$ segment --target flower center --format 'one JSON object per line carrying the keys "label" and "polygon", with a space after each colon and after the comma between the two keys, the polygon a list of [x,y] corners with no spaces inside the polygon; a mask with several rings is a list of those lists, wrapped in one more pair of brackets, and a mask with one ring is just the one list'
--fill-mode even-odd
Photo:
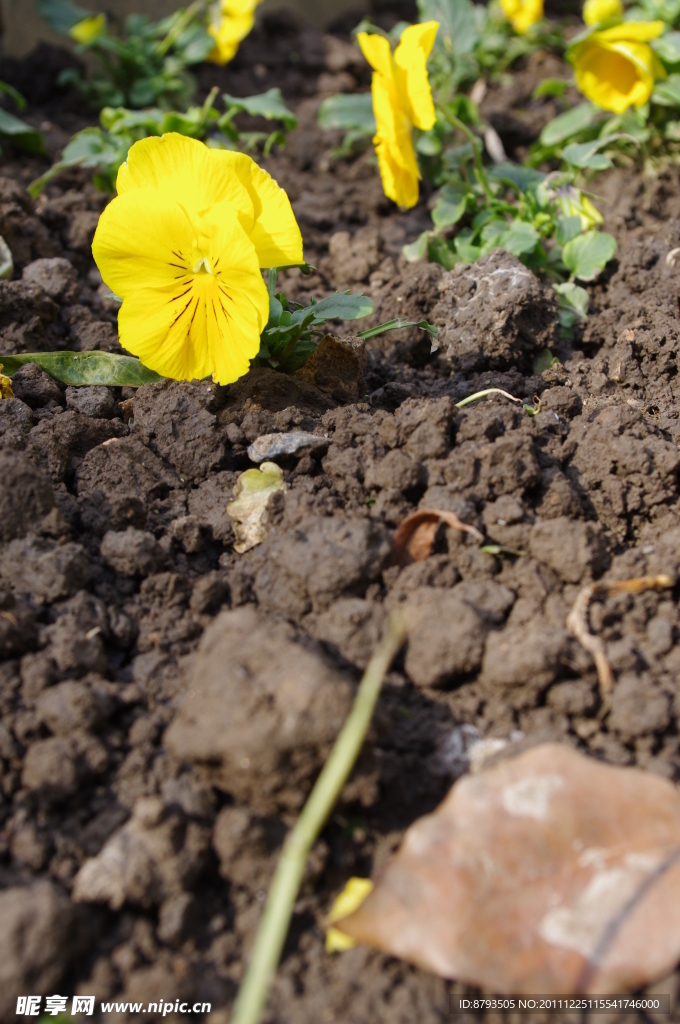
{"label": "flower center", "polygon": [[210,266],[207,257],[203,256],[199,259],[197,264],[193,268],[193,274],[206,273],[212,275],[213,271]]}

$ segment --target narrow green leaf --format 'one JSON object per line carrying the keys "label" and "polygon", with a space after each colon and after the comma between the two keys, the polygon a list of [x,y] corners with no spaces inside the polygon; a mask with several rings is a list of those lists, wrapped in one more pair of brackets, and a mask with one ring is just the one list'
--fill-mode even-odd
{"label": "narrow green leaf", "polygon": [[548,78],[540,82],[533,91],[532,98],[535,99],[547,96],[550,97],[563,97],[567,89],[571,83],[568,81],[552,78]]}
{"label": "narrow green leaf", "polygon": [[368,339],[389,331],[404,328],[417,327],[426,331],[436,339],[438,336],[438,328],[431,324],[426,320],[422,320],[417,322],[408,320],[403,318],[396,318],[362,332],[358,333],[357,337],[364,339]]}
{"label": "narrow green leaf", "polygon": [[616,240],[609,234],[592,230],[580,235],[565,245],[562,254],[562,260],[575,278],[585,281],[593,280],[613,256],[617,246]]}
{"label": "narrow green leaf", "polygon": [[661,59],[668,64],[676,64],[680,62],[680,32],[676,31],[672,31],[665,34],[660,38],[655,40],[650,44]]}
{"label": "narrow green leaf", "polygon": [[405,244],[402,248],[402,253],[407,262],[417,262],[423,259],[427,250],[428,240],[431,233],[427,231],[420,234],[416,240],[411,243]]}
{"label": "narrow green leaf", "polygon": [[[680,74],[670,74],[666,80],[656,82],[652,99],[653,102],[663,106],[673,107],[680,106]],[[675,35],[680,35],[680,33],[672,33]]]}
{"label": "narrow green leaf", "polygon": [[163,377],[145,367],[137,358],[96,351],[77,352],[62,351],[58,352],[13,355],[0,355],[0,362],[5,373],[11,376],[25,363],[35,363],[58,381],[72,386],[87,385],[130,386],[135,387],[160,381]]}

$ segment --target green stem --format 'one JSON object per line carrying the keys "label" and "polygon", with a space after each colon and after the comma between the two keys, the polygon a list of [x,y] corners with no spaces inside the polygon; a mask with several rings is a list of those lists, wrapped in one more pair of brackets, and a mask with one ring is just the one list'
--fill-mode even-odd
{"label": "green stem", "polygon": [[469,128],[459,118],[447,111],[445,107],[438,105],[437,109],[451,125],[462,133],[469,141],[473,149],[473,157],[476,173],[483,190],[488,199],[494,200],[495,196],[490,186],[483,167],[481,152],[479,141]]}
{"label": "green stem", "polygon": [[160,57],[165,55],[172,46],[183,30],[187,27],[194,17],[204,7],[204,0],[195,0],[177,20],[164,39],[160,41],[156,49],[156,55]]}
{"label": "green stem", "polygon": [[278,273],[278,268],[274,267],[269,269],[268,276],[268,292],[271,298],[275,295],[276,284]]}
{"label": "green stem", "polygon": [[455,405],[456,408],[462,408],[481,398],[485,397],[492,394],[500,394],[514,402],[518,403],[521,401],[507,392],[499,388],[490,388],[479,392],[467,397]]}
{"label": "green stem", "polygon": [[308,855],[333,807],[354,765],[366,735],[385,675],[406,638],[406,629],[402,616],[392,613],[386,631],[367,667],[358,689],[353,706],[299,818],[284,843],[254,944],[248,968],[234,1007],[230,1024],[256,1024],[260,1019],[284,944]]}

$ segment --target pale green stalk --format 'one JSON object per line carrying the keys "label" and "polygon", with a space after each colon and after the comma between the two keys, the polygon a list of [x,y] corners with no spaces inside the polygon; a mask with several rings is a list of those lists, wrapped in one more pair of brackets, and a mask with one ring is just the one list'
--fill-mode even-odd
{"label": "pale green stalk", "polygon": [[179,36],[190,23],[194,17],[205,5],[205,0],[195,0],[184,12],[171,29],[163,40],[161,40],[156,48],[156,54],[159,56],[164,56],[174,43]]}
{"label": "pale green stalk", "polygon": [[483,167],[481,152],[479,141],[468,127],[457,117],[449,112],[442,106],[438,106],[437,109],[451,125],[462,133],[469,141],[473,149],[473,159],[478,179],[483,190],[488,199],[494,200],[495,196],[490,186]]}
{"label": "pale green stalk", "polygon": [[456,403],[455,408],[462,408],[481,398],[485,397],[492,394],[500,394],[504,396],[515,403],[519,403],[521,400],[513,396],[507,392],[499,388],[490,388],[475,393]]}
{"label": "pale green stalk", "polygon": [[392,661],[406,639],[406,627],[401,615],[392,612],[385,632],[364,673],[352,708],[298,820],[284,842],[252,951],[249,965],[234,1007],[230,1024],[258,1024],[267,1000],[268,992],[280,958],[308,855],[336,802],[354,765],[365,738],[384,678]]}

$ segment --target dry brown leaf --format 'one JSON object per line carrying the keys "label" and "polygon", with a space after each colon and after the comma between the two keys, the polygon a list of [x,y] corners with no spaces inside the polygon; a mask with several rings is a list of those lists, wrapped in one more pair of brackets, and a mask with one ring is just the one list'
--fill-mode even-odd
{"label": "dry brown leaf", "polygon": [[415,512],[405,518],[399,525],[395,531],[390,559],[390,564],[404,566],[413,562],[425,560],[430,556],[438,527],[441,521],[460,531],[466,532],[482,542],[485,537],[474,527],[464,523],[453,512],[423,509]]}
{"label": "dry brown leaf", "polygon": [[680,959],[680,796],[671,782],[641,770],[603,765],[563,745],[544,744],[457,783],[435,813],[418,820],[407,832],[401,847],[361,907],[334,925],[354,939],[414,963],[431,972],[505,994],[630,992],[671,971]]}

